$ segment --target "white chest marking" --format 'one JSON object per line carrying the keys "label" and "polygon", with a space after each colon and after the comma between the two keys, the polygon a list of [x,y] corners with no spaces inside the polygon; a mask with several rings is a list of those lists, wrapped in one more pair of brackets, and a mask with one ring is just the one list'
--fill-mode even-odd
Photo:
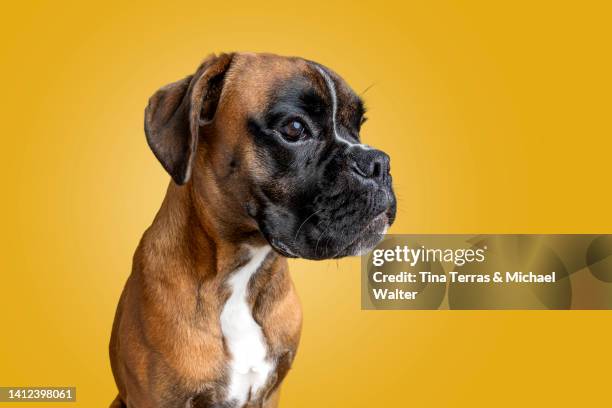
{"label": "white chest marking", "polygon": [[231,290],[231,294],[224,306],[220,316],[221,328],[227,345],[231,355],[231,360],[229,364],[229,385],[227,397],[228,401],[236,401],[241,408],[250,396],[255,396],[257,392],[266,382],[273,368],[273,364],[266,358],[267,351],[262,329],[253,318],[251,309],[247,301],[249,280],[258,269],[270,251],[269,245],[259,248],[251,248],[251,259],[243,266],[234,272],[228,280],[228,284]]}

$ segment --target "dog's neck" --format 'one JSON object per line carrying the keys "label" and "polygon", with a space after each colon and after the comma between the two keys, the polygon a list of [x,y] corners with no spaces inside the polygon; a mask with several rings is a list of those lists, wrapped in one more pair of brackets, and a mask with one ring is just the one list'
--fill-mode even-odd
{"label": "dog's neck", "polygon": [[167,266],[174,265],[174,268],[164,268],[158,273],[189,274],[199,279],[215,276],[220,277],[233,271],[250,256],[250,248],[257,248],[268,244],[259,232],[249,227],[224,223],[222,219],[207,212],[207,203],[199,198],[195,198],[190,184],[181,187],[171,182],[162,205],[152,224],[143,237],[141,245],[147,253],[147,261],[158,262]]}

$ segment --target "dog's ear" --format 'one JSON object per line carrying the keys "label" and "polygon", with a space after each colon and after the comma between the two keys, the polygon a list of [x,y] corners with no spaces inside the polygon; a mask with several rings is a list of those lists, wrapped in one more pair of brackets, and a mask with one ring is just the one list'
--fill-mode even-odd
{"label": "dog's ear", "polygon": [[225,75],[231,63],[233,54],[222,54],[218,56],[213,55],[204,60],[195,74],[161,88],[150,99],[145,112],[145,132],[148,144],[164,168],[178,185],[184,184],[190,179],[192,165],[197,147],[200,127],[213,119],[221,93]]}

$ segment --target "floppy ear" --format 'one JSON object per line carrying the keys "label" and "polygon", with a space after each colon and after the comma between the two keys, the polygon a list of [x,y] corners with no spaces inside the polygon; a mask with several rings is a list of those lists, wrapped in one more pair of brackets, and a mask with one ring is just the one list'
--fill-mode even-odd
{"label": "floppy ear", "polygon": [[222,54],[218,56],[213,55],[204,60],[195,74],[161,88],[150,99],[145,112],[145,132],[148,143],[153,152],[164,168],[172,177],[176,184],[183,185],[189,180],[193,161],[196,152],[200,127],[213,119],[222,90],[224,77],[231,63],[233,54]]}

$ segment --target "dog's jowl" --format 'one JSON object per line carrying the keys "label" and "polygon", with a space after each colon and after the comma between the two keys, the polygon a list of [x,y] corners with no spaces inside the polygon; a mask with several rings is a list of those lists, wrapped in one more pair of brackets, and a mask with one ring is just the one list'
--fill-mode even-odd
{"label": "dog's jowl", "polygon": [[238,53],[207,57],[194,74],[161,88],[152,96],[145,111],[145,131],[148,144],[172,179],[158,214],[144,234],[134,256],[132,272],[119,300],[110,345],[111,364],[119,392],[112,407],[278,407],[279,386],[290,368],[299,341],[301,326],[301,308],[288,271],[286,258],[328,259],[360,254],[372,248],[395,218],[395,197],[392,189],[389,158],[383,151],[361,144],[359,134],[365,111],[360,97],[332,70],[311,61],[265,54]]}

